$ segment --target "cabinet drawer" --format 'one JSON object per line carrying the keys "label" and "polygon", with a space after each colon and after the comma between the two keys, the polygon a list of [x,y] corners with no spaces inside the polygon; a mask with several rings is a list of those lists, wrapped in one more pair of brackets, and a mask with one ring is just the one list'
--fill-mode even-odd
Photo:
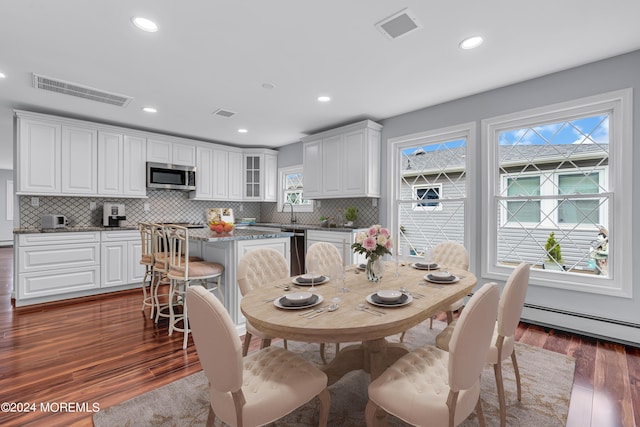
{"label": "cabinet drawer", "polygon": [[97,232],[59,232],[43,233],[23,234],[19,235],[19,246],[53,245],[64,245],[78,243],[85,243],[100,242],[100,232],[96,231]]}
{"label": "cabinet drawer", "polygon": [[139,230],[112,230],[108,231],[101,231],[101,242],[120,241],[126,241],[141,240],[141,236]]}
{"label": "cabinet drawer", "polygon": [[60,245],[25,247],[20,247],[18,255],[19,264],[18,269],[20,273],[39,271],[47,271],[71,268],[93,266],[99,266],[100,258],[100,243],[93,244],[71,245]]}
{"label": "cabinet drawer", "polygon": [[100,269],[98,265],[92,268],[83,268],[67,269],[54,272],[50,271],[21,274],[18,285],[18,300],[24,299],[55,295],[88,290],[95,289],[100,287]]}

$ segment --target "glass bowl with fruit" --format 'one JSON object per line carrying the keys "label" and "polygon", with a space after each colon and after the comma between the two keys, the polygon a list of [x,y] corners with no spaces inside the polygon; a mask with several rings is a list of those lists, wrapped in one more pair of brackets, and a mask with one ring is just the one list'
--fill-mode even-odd
{"label": "glass bowl with fruit", "polygon": [[234,225],[233,223],[220,220],[221,221],[210,221],[209,223],[209,229],[217,234],[231,234],[233,233]]}

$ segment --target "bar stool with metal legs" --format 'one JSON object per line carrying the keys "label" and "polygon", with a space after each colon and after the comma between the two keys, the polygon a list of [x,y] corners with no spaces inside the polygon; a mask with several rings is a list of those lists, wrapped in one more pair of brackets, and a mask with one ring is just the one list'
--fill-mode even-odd
{"label": "bar stool with metal legs", "polygon": [[[140,264],[145,266],[145,273],[142,281],[143,301],[141,310],[144,311],[146,307],[150,307],[150,319],[154,318],[155,303],[153,293],[153,280],[152,272],[154,261],[153,262],[152,239],[152,225],[149,223],[139,223],[138,226],[141,237],[141,257],[139,261]],[[147,279],[150,282],[147,284]]]}
{"label": "bar stool with metal legs", "polygon": [[[185,300],[187,290],[195,281],[207,288],[207,280],[216,279],[216,286],[207,289],[211,291],[217,290],[220,299],[224,302],[224,296],[221,283],[221,278],[225,268],[218,263],[203,261],[193,261],[189,256],[189,237],[187,228],[175,225],[168,225],[164,227],[169,247],[169,269],[167,276],[170,280],[169,305],[169,335],[171,336],[174,330],[184,332],[183,349],[187,348],[189,329],[187,307]],[[176,307],[182,306],[182,313],[176,313]],[[177,326],[181,321],[183,326]]]}

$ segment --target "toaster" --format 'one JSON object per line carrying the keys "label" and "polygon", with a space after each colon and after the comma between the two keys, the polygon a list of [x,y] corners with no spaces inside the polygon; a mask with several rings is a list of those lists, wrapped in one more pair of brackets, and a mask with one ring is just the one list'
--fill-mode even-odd
{"label": "toaster", "polygon": [[64,228],[68,225],[68,221],[65,215],[53,214],[47,214],[42,217],[41,222],[41,228]]}

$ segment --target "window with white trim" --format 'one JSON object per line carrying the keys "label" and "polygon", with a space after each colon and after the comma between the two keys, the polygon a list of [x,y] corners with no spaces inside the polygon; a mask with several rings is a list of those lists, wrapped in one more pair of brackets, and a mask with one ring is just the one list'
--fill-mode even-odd
{"label": "window with white trim", "polygon": [[282,212],[284,203],[291,203],[293,207],[294,212],[313,212],[313,201],[304,198],[304,188],[303,184],[304,180],[303,169],[302,165],[279,168],[278,173],[280,190],[278,193],[278,211]]}
{"label": "window with white trim", "polygon": [[[525,262],[534,265],[533,278],[545,276],[540,283],[549,286],[606,294],[628,296],[632,290],[623,278],[628,277],[631,246],[624,237],[632,224],[629,212],[619,201],[631,199],[631,89],[615,92],[482,121],[482,125],[487,148],[486,161],[487,172],[482,186],[487,188],[490,202],[486,204],[486,240],[490,249],[483,263],[483,274],[501,279],[516,263]],[[560,260],[546,245],[552,232],[561,250]]]}
{"label": "window with white trim", "polygon": [[439,200],[443,198],[442,191],[442,184],[436,184],[434,185],[414,185],[412,189],[412,195],[417,202],[413,205],[413,210],[442,210],[442,205]]}

